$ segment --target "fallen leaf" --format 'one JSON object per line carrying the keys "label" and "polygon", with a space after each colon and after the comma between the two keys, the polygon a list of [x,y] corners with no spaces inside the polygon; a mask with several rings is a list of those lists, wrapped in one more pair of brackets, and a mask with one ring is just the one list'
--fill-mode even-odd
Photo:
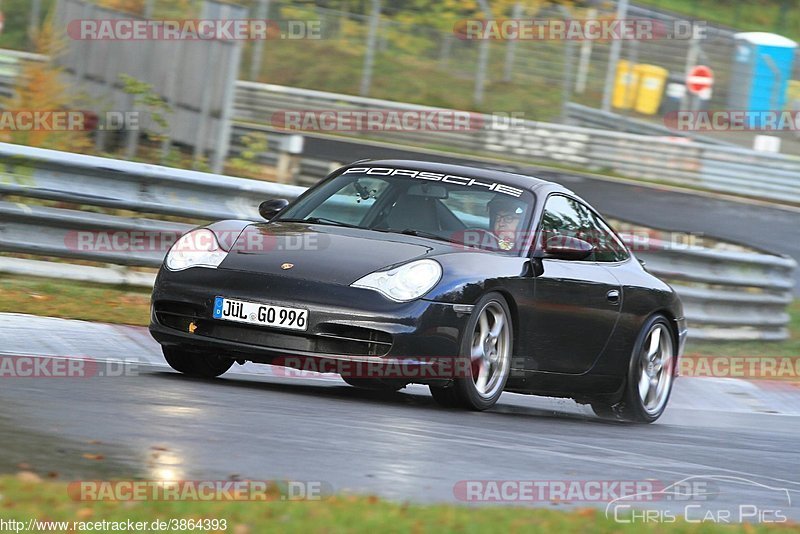
{"label": "fallen leaf", "polygon": [[82,456],[83,458],[91,460],[101,460],[105,459],[105,456],[101,454],[97,454],[85,453]]}
{"label": "fallen leaf", "polygon": [[29,483],[38,483],[42,481],[41,477],[35,473],[31,471],[22,471],[17,474],[17,479],[22,482]]}

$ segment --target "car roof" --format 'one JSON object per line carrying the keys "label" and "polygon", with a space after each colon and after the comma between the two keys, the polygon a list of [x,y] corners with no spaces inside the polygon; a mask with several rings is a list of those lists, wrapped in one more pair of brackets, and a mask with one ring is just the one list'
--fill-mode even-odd
{"label": "car roof", "polygon": [[479,179],[492,180],[498,180],[510,185],[530,190],[537,189],[544,186],[550,186],[555,189],[571,193],[570,191],[559,184],[531,176],[502,170],[464,165],[441,163],[426,161],[394,159],[385,159],[383,160],[361,160],[350,164],[345,167],[374,166],[397,168],[405,168],[422,171],[456,175]]}

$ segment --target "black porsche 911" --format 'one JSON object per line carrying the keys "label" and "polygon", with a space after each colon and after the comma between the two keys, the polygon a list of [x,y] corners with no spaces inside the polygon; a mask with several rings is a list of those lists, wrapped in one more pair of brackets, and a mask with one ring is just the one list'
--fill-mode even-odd
{"label": "black porsche 911", "polygon": [[162,346],[166,361],[176,370],[194,376],[215,377],[246,361],[338,373],[349,383],[360,387],[397,390],[411,383],[427,384],[435,400],[442,405],[484,410],[494,405],[503,391],[570,398],[589,404],[599,416],[642,422],[656,421],[667,405],[687,331],[679,298],[668,285],[646,271],[602,217],[582,199],[558,184],[523,175],[471,167],[400,160],[357,162],[339,169],[291,203],[278,199],[264,201],[259,210],[266,221],[222,221],[188,232],[173,245],[158,275],[152,298],[151,333]]}

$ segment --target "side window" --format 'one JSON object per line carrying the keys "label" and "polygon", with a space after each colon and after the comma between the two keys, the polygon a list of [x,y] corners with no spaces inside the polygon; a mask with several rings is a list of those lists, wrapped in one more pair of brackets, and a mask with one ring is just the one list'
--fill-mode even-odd
{"label": "side window", "polygon": [[575,237],[582,238],[583,231],[588,225],[587,215],[576,201],[560,195],[554,195],[548,198],[545,208],[542,221],[542,229],[540,245],[544,245],[547,240],[553,237]]}
{"label": "side window", "polygon": [[554,236],[565,237],[577,237],[592,244],[595,248],[594,254],[588,259],[592,261],[605,262],[612,262],[623,261],[629,257],[627,250],[606,224],[590,209],[576,200],[560,195],[553,195],[547,201],[542,221],[542,230],[540,246],[548,239]]}
{"label": "side window", "polygon": [[592,234],[594,238],[591,242],[595,247],[595,260],[601,262],[614,262],[623,261],[629,258],[629,254],[625,246],[603,220],[593,212],[587,209],[592,223]]}

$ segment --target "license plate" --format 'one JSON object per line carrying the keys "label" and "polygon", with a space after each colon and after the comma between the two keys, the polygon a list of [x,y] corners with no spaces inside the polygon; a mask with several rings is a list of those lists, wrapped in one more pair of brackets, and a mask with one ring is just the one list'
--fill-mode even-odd
{"label": "license plate", "polygon": [[308,311],[303,309],[290,308],[237,300],[228,299],[216,296],[212,318],[272,327],[306,331],[307,325]]}

